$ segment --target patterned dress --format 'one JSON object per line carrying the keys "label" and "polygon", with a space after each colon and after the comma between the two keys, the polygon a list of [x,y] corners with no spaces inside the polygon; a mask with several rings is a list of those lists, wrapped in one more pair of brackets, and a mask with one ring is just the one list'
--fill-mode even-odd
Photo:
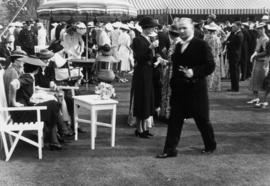
{"label": "patterned dress", "polygon": [[209,75],[207,79],[208,83],[208,90],[219,91],[221,91],[221,83],[222,67],[220,59],[220,55],[221,53],[222,47],[220,39],[217,35],[213,33],[214,34],[206,34],[204,38],[205,41],[207,42],[211,49],[212,53],[213,54],[216,67],[214,72],[210,75]]}
{"label": "patterned dress", "polygon": [[173,53],[176,45],[180,40],[180,38],[177,38],[173,41],[172,42],[168,52],[168,61],[169,61],[168,65],[163,67],[162,76],[162,93],[161,104],[161,108],[160,117],[168,119],[170,114],[170,106],[169,102],[170,102],[171,91],[170,84],[170,80],[172,75],[172,71],[171,56]]}

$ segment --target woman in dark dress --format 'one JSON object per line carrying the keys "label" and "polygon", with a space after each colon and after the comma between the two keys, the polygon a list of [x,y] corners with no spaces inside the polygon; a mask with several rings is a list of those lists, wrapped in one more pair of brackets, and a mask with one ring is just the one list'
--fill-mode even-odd
{"label": "woman in dark dress", "polygon": [[158,45],[157,41],[151,43],[149,36],[151,34],[155,31],[153,30],[159,25],[150,17],[145,17],[141,20],[140,25],[143,30],[141,35],[137,37],[133,40],[132,48],[134,53],[135,64],[133,80],[132,85],[132,90],[134,97],[133,115],[136,119],[137,130],[135,131],[135,135],[144,138],[148,138],[153,134],[150,134],[148,128],[152,126],[153,121],[154,107],[154,98],[153,75],[153,70],[154,66],[153,63],[154,55],[153,51]]}

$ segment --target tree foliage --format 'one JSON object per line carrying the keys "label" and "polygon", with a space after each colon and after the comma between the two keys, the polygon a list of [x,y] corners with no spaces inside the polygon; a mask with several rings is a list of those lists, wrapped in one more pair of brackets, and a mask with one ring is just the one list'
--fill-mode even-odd
{"label": "tree foliage", "polygon": [[[23,7],[16,19],[17,20],[27,20],[31,18],[36,19],[37,17],[36,10],[40,3],[40,0],[28,0],[25,7]],[[8,12],[8,16],[9,20],[13,18],[13,17],[16,13],[21,7],[25,1],[26,0],[3,0],[3,5],[7,8]]]}

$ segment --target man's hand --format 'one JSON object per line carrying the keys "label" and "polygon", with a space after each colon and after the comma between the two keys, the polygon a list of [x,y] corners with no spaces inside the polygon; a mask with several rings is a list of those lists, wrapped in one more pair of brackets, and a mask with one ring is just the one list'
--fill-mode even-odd
{"label": "man's hand", "polygon": [[187,78],[192,78],[194,74],[192,69],[188,69],[187,67],[180,66],[179,69],[179,71],[185,72],[184,73]]}

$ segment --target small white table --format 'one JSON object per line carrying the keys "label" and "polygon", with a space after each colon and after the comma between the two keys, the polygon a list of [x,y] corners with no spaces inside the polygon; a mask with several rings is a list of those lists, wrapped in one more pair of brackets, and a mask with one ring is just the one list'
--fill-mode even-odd
{"label": "small white table", "polygon": [[[91,126],[91,150],[95,149],[95,141],[97,130],[97,126],[102,126],[111,128],[111,146],[114,147],[115,145],[115,139],[116,119],[116,107],[118,103],[118,101],[111,99],[107,99],[105,100],[101,99],[99,95],[82,95],[80,96],[73,96],[74,102],[74,124],[75,140],[78,140],[78,122],[89,123]],[[99,110],[112,110],[111,120],[110,124],[97,121],[97,115]],[[91,116],[91,120],[82,119],[78,118],[78,106],[86,109],[90,110]]]}

